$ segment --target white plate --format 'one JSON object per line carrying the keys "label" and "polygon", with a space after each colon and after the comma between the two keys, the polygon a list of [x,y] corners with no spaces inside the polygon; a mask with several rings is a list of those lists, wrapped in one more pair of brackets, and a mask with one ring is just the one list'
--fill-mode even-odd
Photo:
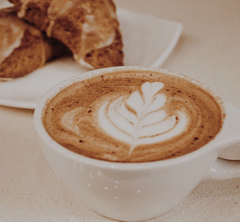
{"label": "white plate", "polygon": [[[118,16],[123,37],[124,47],[124,52],[125,56],[124,61],[125,65],[149,67],[159,67],[167,58],[175,46],[182,32],[182,24],[142,14],[137,13],[123,9],[118,9]],[[22,108],[31,109],[35,108],[40,98],[51,88],[62,81],[71,77],[89,71],[86,69],[81,67],[70,58],[63,58],[52,62],[24,77],[7,82],[0,82],[0,105]],[[0,6],[7,6],[4,4],[0,4]]]}

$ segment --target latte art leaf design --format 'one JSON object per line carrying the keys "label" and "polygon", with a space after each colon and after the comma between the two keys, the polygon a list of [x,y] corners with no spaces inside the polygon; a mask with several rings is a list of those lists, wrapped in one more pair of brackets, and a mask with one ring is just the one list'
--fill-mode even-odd
{"label": "latte art leaf design", "polygon": [[174,137],[184,131],[187,124],[187,117],[182,112],[178,111],[176,116],[168,116],[165,110],[163,109],[166,102],[166,96],[159,91],[164,87],[164,83],[158,82],[151,83],[145,82],[141,87],[141,92],[137,91],[132,92],[129,97],[125,96],[121,96],[110,103],[106,102],[100,109],[98,115],[99,122],[101,126],[109,135],[130,145],[130,149],[129,154],[131,154],[135,147],[142,144],[148,144],[160,142]]}

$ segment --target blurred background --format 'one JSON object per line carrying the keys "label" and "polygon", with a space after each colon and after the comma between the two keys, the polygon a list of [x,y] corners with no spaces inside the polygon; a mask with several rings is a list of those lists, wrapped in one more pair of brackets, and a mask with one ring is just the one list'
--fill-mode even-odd
{"label": "blurred background", "polygon": [[201,1],[197,0],[135,0],[115,0],[117,6],[146,14],[150,14],[165,19],[181,22],[184,26],[182,35],[174,51],[162,66],[164,68],[169,69],[192,76],[214,88],[220,95],[229,101],[240,107],[240,93],[239,89],[240,83],[240,0],[205,0]]}

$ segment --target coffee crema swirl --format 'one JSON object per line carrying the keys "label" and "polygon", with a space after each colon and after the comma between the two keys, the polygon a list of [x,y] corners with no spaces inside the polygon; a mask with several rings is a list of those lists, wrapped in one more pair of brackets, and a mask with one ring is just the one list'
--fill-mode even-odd
{"label": "coffee crema swirl", "polygon": [[186,154],[198,149],[212,140],[221,129],[224,117],[220,106],[214,97],[207,91],[191,81],[177,76],[162,73],[146,71],[139,72],[127,71],[123,71],[94,77],[74,84],[63,90],[48,103],[43,118],[43,122],[46,129],[52,138],[68,149],[85,156],[98,159],[117,162],[146,162],[172,158]]}
{"label": "coffee crema swirl", "polygon": [[131,147],[129,153],[131,154],[134,148],[139,145],[157,143],[174,137],[184,131],[187,125],[187,118],[182,112],[177,112],[179,116],[167,116],[166,111],[162,109],[166,100],[166,96],[158,93],[164,85],[160,82],[151,83],[147,82],[141,86],[141,92],[137,91],[132,92],[130,96],[122,96],[115,99],[112,103],[106,102],[100,109],[98,115],[98,120],[102,128],[110,135],[115,138],[128,143]]}

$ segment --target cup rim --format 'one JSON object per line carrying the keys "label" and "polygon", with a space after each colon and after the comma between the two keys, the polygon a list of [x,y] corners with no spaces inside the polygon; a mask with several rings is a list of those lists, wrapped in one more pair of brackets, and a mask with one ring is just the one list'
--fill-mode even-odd
{"label": "cup rim", "polygon": [[[228,116],[226,112],[226,105],[223,99],[214,92],[211,88],[204,84],[188,76],[164,69],[160,68],[146,68],[138,66],[124,66],[120,67],[113,67],[94,70],[83,73],[67,79],[56,85],[47,92],[45,94],[40,100],[37,105],[34,112],[34,124],[38,135],[44,144],[55,151],[74,161],[78,162],[92,165],[97,167],[104,168],[122,170],[137,170],[150,169],[158,167],[165,167],[171,165],[175,165],[204,154],[210,150],[214,150],[214,149],[219,143],[223,134],[225,134],[227,130],[228,120]],[[96,159],[81,155],[67,149],[52,139],[45,129],[42,122],[42,116],[46,103],[59,92],[63,89],[69,86],[74,83],[97,76],[109,73],[115,71],[121,71],[121,70],[125,71],[129,70],[133,70],[154,71],[161,72],[172,75],[187,79],[204,89],[212,95],[216,100],[221,108],[223,117],[223,123],[222,127],[214,139],[210,141],[206,144],[200,148],[187,154],[177,157],[164,160],[160,160],[148,162],[132,163],[111,162],[109,161]]]}

